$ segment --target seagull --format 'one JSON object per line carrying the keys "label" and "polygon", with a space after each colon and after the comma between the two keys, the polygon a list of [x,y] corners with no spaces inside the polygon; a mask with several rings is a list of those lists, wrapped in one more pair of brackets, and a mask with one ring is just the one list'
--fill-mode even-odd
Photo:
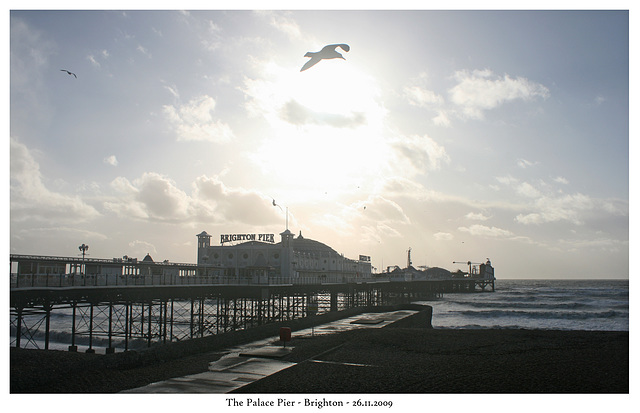
{"label": "seagull", "polygon": [[76,74],[69,71],[65,69],[61,69],[61,71],[63,71],[67,73],[68,75],[72,75],[76,78],[77,78]]}
{"label": "seagull", "polygon": [[308,69],[319,62],[320,60],[327,59],[342,58],[340,59],[346,60],[340,53],[336,51],[336,48],[339,47],[347,53],[350,49],[349,45],[345,44],[332,44],[324,47],[318,52],[307,52],[304,56],[312,58],[302,67],[300,71],[303,71]]}

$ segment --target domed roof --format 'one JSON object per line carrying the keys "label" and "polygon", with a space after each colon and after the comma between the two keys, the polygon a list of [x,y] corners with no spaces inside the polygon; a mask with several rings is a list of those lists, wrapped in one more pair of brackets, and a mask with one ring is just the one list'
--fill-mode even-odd
{"label": "domed roof", "polygon": [[148,252],[147,255],[144,257],[143,262],[149,262],[153,263],[154,262],[152,258]]}
{"label": "domed roof", "polygon": [[293,239],[293,249],[300,252],[327,252],[335,254],[338,254],[334,249],[323,243],[310,239],[302,237],[301,233],[298,237]]}

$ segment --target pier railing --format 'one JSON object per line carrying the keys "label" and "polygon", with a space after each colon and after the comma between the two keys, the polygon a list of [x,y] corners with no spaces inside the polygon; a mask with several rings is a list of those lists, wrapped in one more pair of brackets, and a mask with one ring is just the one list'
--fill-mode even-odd
{"label": "pier railing", "polygon": [[105,274],[59,274],[53,275],[31,274],[19,274],[12,273],[11,278],[10,288],[33,288],[40,287],[57,288],[96,286],[130,286],[199,285],[308,285],[381,282],[389,281],[387,279],[368,277],[357,277],[345,275],[311,276],[295,277],[281,277],[263,276],[241,277],[203,276],[185,276],[158,274],[154,275],[127,275]]}

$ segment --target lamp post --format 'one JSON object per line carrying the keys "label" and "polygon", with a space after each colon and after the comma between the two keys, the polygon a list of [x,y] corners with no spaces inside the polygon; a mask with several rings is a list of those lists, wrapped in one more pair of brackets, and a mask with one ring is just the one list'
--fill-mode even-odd
{"label": "lamp post", "polygon": [[[286,214],[285,221],[285,229],[288,229],[288,218],[289,214],[288,211],[288,207],[284,207],[286,208],[285,216]],[[276,206],[282,211],[282,207],[278,204],[276,202],[274,198],[271,205]]]}
{"label": "lamp post", "polygon": [[81,274],[83,274],[85,263],[85,256],[86,252],[89,248],[89,246],[83,243],[82,245],[78,247],[79,249],[82,253],[82,261]]}

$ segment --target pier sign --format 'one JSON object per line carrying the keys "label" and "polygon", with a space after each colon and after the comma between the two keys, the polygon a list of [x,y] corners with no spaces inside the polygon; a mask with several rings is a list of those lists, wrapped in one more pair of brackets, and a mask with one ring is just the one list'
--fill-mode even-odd
{"label": "pier sign", "polygon": [[220,244],[222,245],[227,242],[246,241],[258,241],[268,243],[275,243],[274,234],[220,234]]}

